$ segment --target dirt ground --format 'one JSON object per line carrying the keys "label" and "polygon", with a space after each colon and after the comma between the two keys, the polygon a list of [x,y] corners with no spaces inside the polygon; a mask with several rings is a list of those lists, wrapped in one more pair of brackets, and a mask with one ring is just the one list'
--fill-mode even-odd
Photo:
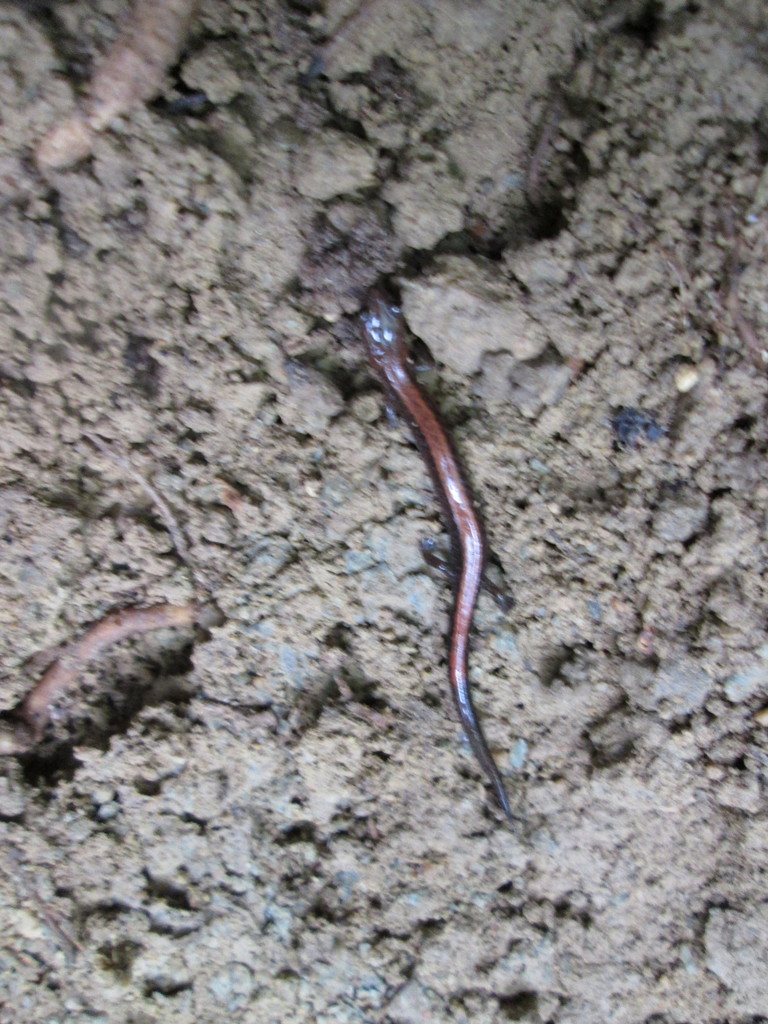
{"label": "dirt ground", "polygon": [[[40,670],[26,663],[117,607],[191,599],[195,574],[226,617],[210,632],[165,630],[118,645],[83,673],[80,687],[58,701],[50,734],[33,753],[0,761],[0,1019],[3,1023],[380,1022],[747,1024],[768,1020],[768,813],[768,642],[766,638],[768,250],[768,18],[763,1],[368,0],[356,14],[352,0],[206,0],[162,95],[98,136],[90,159],[68,170],[38,174],[30,154],[52,124],[68,115],[126,11],[123,0],[0,4],[0,459],[0,710],[13,708]],[[426,378],[470,473],[498,564],[489,570],[516,598],[509,612],[480,597],[470,658],[474,694],[519,821],[507,826],[456,722],[445,671],[450,585],[421,561],[419,539],[442,534],[438,502],[403,424],[390,424],[360,348],[355,319],[367,288],[383,274],[400,283],[408,325],[436,359]],[[95,435],[153,484],[189,537],[191,566],[180,561],[157,505],[132,475],[88,441]],[[639,409],[663,429],[616,434],[620,409]]]}

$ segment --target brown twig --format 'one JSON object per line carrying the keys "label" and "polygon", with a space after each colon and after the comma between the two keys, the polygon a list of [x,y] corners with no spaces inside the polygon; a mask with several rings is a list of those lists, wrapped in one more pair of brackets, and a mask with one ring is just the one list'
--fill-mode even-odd
{"label": "brown twig", "polygon": [[[0,725],[0,756],[23,753],[40,741],[50,720],[51,705],[58,695],[72,686],[82,669],[106,648],[128,637],[163,628],[187,626],[197,623],[209,628],[222,622],[223,616],[213,600],[210,587],[196,573],[187,540],[170,507],[159,492],[136,470],[128,458],[117,454],[101,439],[95,436],[84,435],[85,439],[130,476],[145,492],[156,506],[170,535],[176,552],[189,571],[196,588],[197,598],[181,605],[159,604],[153,606],[128,608],[112,611],[89,627],[80,639],[60,646],[48,653],[48,666],[38,681]],[[42,667],[42,655],[36,655],[31,661],[31,665]]]}
{"label": "brown twig", "polygon": [[33,687],[11,713],[7,728],[0,733],[0,755],[18,754],[28,750],[41,740],[50,719],[51,706],[56,697],[70,687],[85,666],[108,647],[131,636],[159,629],[189,626],[198,621],[201,609],[197,602],[192,601],[182,605],[160,604],[143,608],[129,608],[112,612],[89,627],[81,638],[64,646],[56,658]]}
{"label": "brown twig", "polygon": [[118,37],[108,51],[92,79],[87,100],[79,111],[51,129],[38,145],[35,154],[35,163],[43,171],[63,168],[83,159],[90,154],[95,135],[106,127],[115,117],[129,112],[157,94],[162,86],[166,70],[178,57],[200,0],[136,0]]}

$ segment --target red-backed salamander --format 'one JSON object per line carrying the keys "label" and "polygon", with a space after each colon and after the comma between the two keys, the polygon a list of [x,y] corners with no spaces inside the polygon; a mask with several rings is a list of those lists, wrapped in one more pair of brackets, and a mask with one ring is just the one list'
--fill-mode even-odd
{"label": "red-backed salamander", "polygon": [[449,639],[448,671],[451,686],[460,719],[475,755],[490,781],[497,799],[508,818],[514,820],[502,778],[482,732],[471,697],[468,675],[468,653],[470,629],[484,569],[486,549],[482,528],[474,507],[470,490],[449,437],[432,402],[415,377],[406,340],[401,310],[377,290],[373,290],[361,315],[361,330],[370,362],[389,399],[408,422],[418,446],[428,466],[437,491],[445,508],[458,558],[458,569]]}

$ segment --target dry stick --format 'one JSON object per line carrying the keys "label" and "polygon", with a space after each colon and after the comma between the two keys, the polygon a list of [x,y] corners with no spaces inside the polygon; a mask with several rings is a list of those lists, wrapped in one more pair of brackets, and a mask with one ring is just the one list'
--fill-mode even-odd
{"label": "dry stick", "polygon": [[38,145],[35,154],[35,163],[43,171],[64,168],[90,155],[95,135],[106,127],[115,117],[129,112],[156,95],[162,87],[166,70],[178,57],[200,0],[137,0],[118,37],[108,51],[92,78],[88,99],[79,111],[51,129]]}
{"label": "dry stick", "polygon": [[172,543],[181,562],[186,566],[198,597],[211,599],[211,587],[209,583],[196,568],[192,558],[189,544],[168,503],[158,491],[134,466],[127,455],[116,454],[102,439],[95,435],[84,434],[83,438],[117,466],[122,469],[140,486],[155,505],[171,538]]}
{"label": "dry stick", "polygon": [[538,138],[529,162],[526,174],[526,193],[530,200],[534,202],[538,201],[541,179],[542,165],[553,142],[557,127],[563,115],[564,108],[562,95],[559,88],[547,105]]}
{"label": "dry stick", "polygon": [[325,70],[341,45],[354,36],[372,15],[379,0],[359,0],[348,13],[344,15],[332,31],[332,33],[315,52],[310,68],[304,77],[309,81]]}
{"label": "dry stick", "polygon": [[159,629],[194,625],[198,618],[199,606],[194,600],[182,605],[161,604],[143,608],[129,608],[110,613],[89,627],[80,639],[64,646],[59,655],[32,689],[12,712],[13,725],[0,734],[0,755],[17,754],[28,750],[41,740],[50,718],[50,705],[56,696],[71,686],[85,665],[114,643],[138,634]]}
{"label": "dry stick", "polygon": [[744,315],[738,293],[738,278],[732,280],[725,297],[725,305],[730,315],[735,330],[741,341],[750,351],[755,364],[759,369],[764,369],[768,363],[768,348],[761,342],[754,326]]}
{"label": "dry stick", "polygon": [[97,436],[84,434],[84,439],[95,447],[112,462],[126,472],[145,492],[150,499],[156,506],[171,537],[172,542],[179,557],[186,566],[190,569],[190,555],[189,546],[168,504],[162,496],[133,465],[127,457],[119,455],[112,451],[105,441]]}

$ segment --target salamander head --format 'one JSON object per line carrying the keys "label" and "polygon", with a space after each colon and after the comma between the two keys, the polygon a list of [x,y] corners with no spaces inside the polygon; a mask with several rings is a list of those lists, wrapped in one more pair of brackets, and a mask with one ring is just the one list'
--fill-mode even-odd
{"label": "salamander head", "polygon": [[404,333],[402,313],[400,307],[387,298],[381,290],[375,289],[370,292],[366,306],[360,315],[362,333],[370,361],[379,373],[386,372],[387,364],[406,362],[409,356]]}

